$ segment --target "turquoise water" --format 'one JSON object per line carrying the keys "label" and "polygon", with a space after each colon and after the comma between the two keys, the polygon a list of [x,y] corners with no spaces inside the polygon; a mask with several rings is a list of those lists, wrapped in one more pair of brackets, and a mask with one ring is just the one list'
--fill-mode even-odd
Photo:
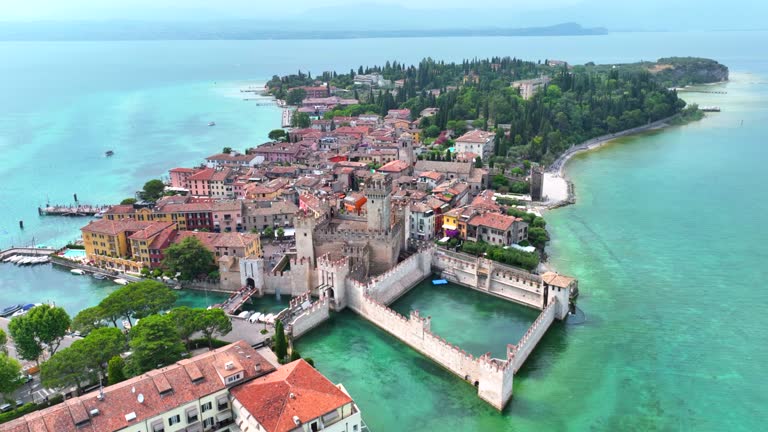
{"label": "turquoise water", "polygon": [[[111,202],[132,194],[148,178],[164,174],[172,166],[192,164],[225,146],[240,148],[262,142],[267,132],[279,124],[279,110],[242,101],[238,89],[299,68],[317,73],[396,59],[411,63],[425,56],[451,60],[477,56],[511,55],[529,59],[557,58],[578,62],[624,62],[673,55],[713,56],[736,72],[724,95],[684,95],[687,99],[723,107],[723,111],[697,123],[625,140],[572,161],[567,170],[576,184],[578,204],[546,215],[553,237],[549,255],[557,268],[580,278],[580,305],[590,321],[581,327],[555,324],[515,379],[515,397],[501,414],[477,399],[475,389],[347,311],[298,341],[302,355],[313,357],[322,373],[351,390],[373,431],[403,430],[645,430],[750,431],[763,429],[768,383],[761,367],[768,362],[765,309],[767,211],[764,137],[768,134],[768,59],[762,49],[768,42],[768,32],[685,33],[621,33],[602,37],[526,38],[444,38],[327,41],[195,41],[49,43],[0,43],[0,173],[5,180],[0,191],[0,245],[40,243],[61,244],[76,237],[84,219],[39,218],[35,208],[46,201],[68,203],[73,193],[90,203]],[[0,263],[0,305],[54,300],[72,312],[93,304],[118,286],[47,266],[18,267]],[[480,351],[496,349],[501,327],[522,325],[530,318],[516,313],[489,313],[496,299],[467,297],[461,310],[455,296],[429,296],[416,290],[412,305],[433,314],[435,332]],[[213,293],[182,293],[183,301],[203,306],[212,303]],[[466,313],[476,313],[487,321],[464,321]],[[116,151],[112,159],[102,157],[107,148]],[[23,218],[26,230],[17,228]]]}
{"label": "turquoise water", "polygon": [[72,259],[75,258],[81,258],[86,256],[86,254],[85,250],[77,249],[66,249],[63,254],[62,256],[68,258]]}
{"label": "turquoise water", "polygon": [[516,344],[539,315],[538,311],[500,299],[489,297],[485,294],[452,283],[438,286],[431,285],[431,278],[427,278],[394,303],[391,308],[407,318],[412,310],[418,310],[423,317],[431,316],[431,331],[453,344],[476,356],[491,352],[492,357],[505,358],[507,344]]}

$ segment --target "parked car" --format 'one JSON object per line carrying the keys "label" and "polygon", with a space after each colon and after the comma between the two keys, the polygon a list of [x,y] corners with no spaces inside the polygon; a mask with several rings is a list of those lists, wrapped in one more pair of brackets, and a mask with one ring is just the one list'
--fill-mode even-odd
{"label": "parked car", "polygon": [[12,409],[12,405],[7,403],[0,406],[0,412],[7,412],[11,410]]}

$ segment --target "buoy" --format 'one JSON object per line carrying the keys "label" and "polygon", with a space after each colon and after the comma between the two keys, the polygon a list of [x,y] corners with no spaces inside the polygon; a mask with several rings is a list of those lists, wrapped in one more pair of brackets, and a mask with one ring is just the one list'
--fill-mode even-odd
{"label": "buoy", "polygon": [[76,192],[74,195],[73,193],[74,197],[74,201],[77,202],[78,200]]}
{"label": "buoy", "polygon": [[24,224],[23,220],[20,220],[19,223],[20,229],[24,230],[22,229],[24,229]]}

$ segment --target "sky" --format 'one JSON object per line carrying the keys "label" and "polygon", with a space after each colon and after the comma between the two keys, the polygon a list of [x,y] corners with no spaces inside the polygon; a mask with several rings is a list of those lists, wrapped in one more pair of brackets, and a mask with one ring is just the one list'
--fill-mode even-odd
{"label": "sky", "polygon": [[0,0],[0,21],[79,20],[146,20],[169,21],[221,20],[240,19],[265,21],[316,22],[357,22],[361,17],[377,15],[379,20],[396,27],[399,20],[407,16],[407,26],[412,26],[415,18],[448,28],[460,26],[489,25],[499,27],[518,27],[551,25],[566,22],[575,22],[585,26],[604,27],[614,30],[692,30],[713,29],[722,30],[768,28],[764,19],[768,14],[768,3],[757,0],[729,0],[726,4],[719,0],[436,0],[290,0],[286,1],[264,0]]}

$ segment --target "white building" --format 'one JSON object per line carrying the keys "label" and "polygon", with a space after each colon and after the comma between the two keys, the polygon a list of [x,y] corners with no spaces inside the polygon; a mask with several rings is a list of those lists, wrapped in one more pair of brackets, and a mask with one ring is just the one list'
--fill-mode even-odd
{"label": "white building", "polygon": [[[348,394],[332,384],[318,372],[301,359],[277,369],[243,340],[141,375],[117,384],[69,400],[0,425],[0,431],[19,432],[221,432],[267,432],[297,430],[314,431],[313,425],[325,425],[328,431],[360,431],[362,423],[360,412]],[[274,413],[270,405],[252,406],[252,400],[286,400],[290,410],[283,410],[292,426],[288,429],[280,428],[284,423],[270,423],[266,420],[256,427],[253,419],[268,419]],[[308,394],[321,395],[320,402],[307,403]],[[293,420],[297,415],[305,427],[299,428]],[[273,387],[262,383],[277,383]]]}
{"label": "white building", "polygon": [[511,83],[511,86],[520,90],[521,97],[526,100],[530,98],[539,90],[547,85],[550,81],[549,77],[543,76],[542,77],[534,79],[515,81]]}
{"label": "white building", "polygon": [[473,130],[456,139],[455,146],[456,152],[470,152],[479,155],[484,160],[493,155],[495,134],[493,133],[480,130]]}

